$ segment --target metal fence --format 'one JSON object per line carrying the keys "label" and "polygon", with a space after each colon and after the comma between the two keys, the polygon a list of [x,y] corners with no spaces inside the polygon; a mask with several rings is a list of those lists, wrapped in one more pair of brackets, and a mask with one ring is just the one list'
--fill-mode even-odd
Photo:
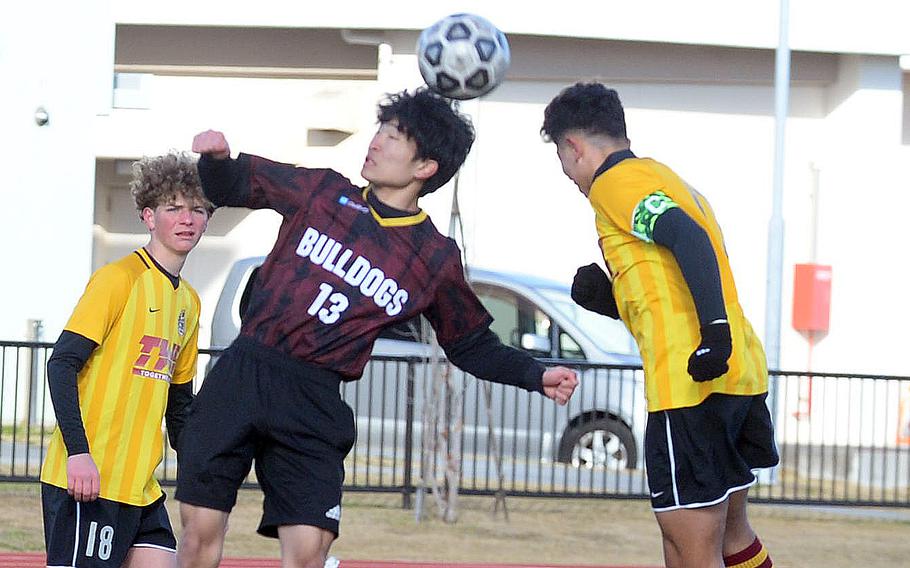
{"label": "metal fence", "polygon": [[[646,411],[640,367],[574,365],[580,373],[580,385],[569,405],[561,407],[539,395],[475,379],[458,370],[413,359],[383,357],[371,359],[363,379],[342,385],[343,396],[357,416],[358,439],[347,460],[345,488],[349,491],[399,492],[406,507],[415,491],[441,482],[445,465],[454,463],[461,493],[539,496],[646,498],[648,494],[643,464],[642,441]],[[795,503],[910,506],[910,377],[869,376],[838,374],[774,372],[769,399],[781,457],[780,467],[762,472],[749,497],[756,501]],[[55,424],[45,373],[52,343],[0,341],[0,481],[37,481],[46,446]],[[168,447],[158,473],[164,484],[173,484],[176,474],[175,454]],[[202,383],[212,351],[202,350],[197,385]],[[442,371],[446,380],[433,380]]]}

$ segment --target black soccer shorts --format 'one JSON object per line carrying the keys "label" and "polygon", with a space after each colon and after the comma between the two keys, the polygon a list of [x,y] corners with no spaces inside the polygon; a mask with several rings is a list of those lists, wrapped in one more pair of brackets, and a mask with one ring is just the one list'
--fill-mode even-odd
{"label": "black soccer shorts", "polygon": [[78,502],[63,489],[46,483],[41,483],[47,563],[48,567],[72,567],[85,568],[121,566],[131,547],[147,547],[176,552],[176,541],[165,505],[165,496],[146,506],[134,506],[100,498],[89,502]]}
{"label": "black soccer shorts", "polygon": [[775,466],[779,461],[770,414],[765,402],[766,394],[751,396],[740,396],[714,393],[697,406],[649,413],[645,436],[645,460],[652,507],[655,512],[669,511],[678,509],[707,507],[723,502],[731,493],[750,487],[756,480],[752,470]]}
{"label": "black soccer shorts", "polygon": [[340,378],[336,373],[315,367],[244,338],[239,338],[222,355],[203,383],[181,435],[176,499],[188,504],[229,512],[236,503],[237,491],[247,476],[255,457],[257,479],[264,493],[263,514],[258,533],[276,538],[278,526],[303,525],[319,527],[338,535],[344,474],[344,459],[354,444],[355,428],[353,412],[340,396]]}

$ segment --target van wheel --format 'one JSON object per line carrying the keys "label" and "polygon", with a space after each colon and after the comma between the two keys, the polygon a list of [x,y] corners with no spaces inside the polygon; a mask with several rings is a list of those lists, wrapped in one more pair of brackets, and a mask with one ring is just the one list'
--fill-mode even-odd
{"label": "van wheel", "polygon": [[562,438],[559,449],[558,458],[561,462],[569,463],[575,467],[615,469],[635,469],[638,458],[634,436],[629,428],[621,422],[612,418],[603,417],[581,422],[568,428]]}

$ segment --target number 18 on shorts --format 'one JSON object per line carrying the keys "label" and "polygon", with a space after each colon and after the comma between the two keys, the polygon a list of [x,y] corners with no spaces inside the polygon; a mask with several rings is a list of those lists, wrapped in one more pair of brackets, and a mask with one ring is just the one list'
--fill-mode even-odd
{"label": "number 18 on shorts", "polygon": [[78,503],[64,489],[42,483],[42,501],[48,568],[75,567],[84,568],[117,566],[121,565],[131,547],[149,547],[176,552],[176,542],[164,503],[164,496],[146,507],[128,505],[103,499]]}

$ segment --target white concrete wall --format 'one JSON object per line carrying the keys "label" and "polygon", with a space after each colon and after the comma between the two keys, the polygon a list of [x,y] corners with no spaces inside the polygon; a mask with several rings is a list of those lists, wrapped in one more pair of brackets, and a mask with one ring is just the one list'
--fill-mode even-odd
{"label": "white concrete wall", "polygon": [[[0,186],[0,240],[2,248],[3,277],[0,281],[0,338],[24,339],[27,319],[43,319],[48,339],[63,326],[89,275],[92,240],[92,214],[94,195],[94,153],[91,135],[94,116],[109,111],[113,56],[113,25],[105,0],[90,0],[78,3],[60,3],[49,10],[18,1],[5,4],[0,19],[0,127],[0,157],[4,174]],[[37,126],[34,116],[38,106],[46,108],[50,121],[44,126]]]}
{"label": "white concrete wall", "polygon": [[[284,0],[267,0],[225,8],[223,3],[210,1],[184,2],[177,0],[160,0],[152,4],[138,0],[122,0],[116,3],[117,22],[149,24],[320,27],[375,29],[421,29],[449,13],[470,12],[482,14],[508,33],[647,41],[771,48],[778,43],[779,2],[772,0],[689,0],[685,2],[670,0],[605,1],[601,0],[583,0],[564,5],[531,2],[517,9],[513,3],[482,0],[394,0],[387,2],[360,0],[341,0],[329,3],[291,2]],[[910,37],[906,33],[906,22],[910,20],[910,4],[897,0],[867,0],[863,2],[832,2],[824,0],[789,0],[790,41],[794,49],[838,52],[910,54]]]}
{"label": "white concrete wall", "polygon": [[[359,183],[358,172],[374,123],[374,106],[381,93],[419,84],[412,52],[415,29],[450,11],[475,9],[473,3],[408,3],[414,10],[366,3],[353,10],[347,3],[292,8],[269,1],[258,3],[255,12],[213,10],[211,3],[117,2],[111,13],[105,0],[95,0],[76,9],[62,2],[46,22],[20,6],[0,22],[0,73],[17,79],[15,88],[0,89],[5,179],[0,188],[7,206],[0,210],[0,233],[7,276],[0,285],[0,339],[22,339],[28,318],[44,319],[47,340],[56,338],[92,268],[146,242],[138,221],[132,224],[124,178],[98,179],[98,225],[93,228],[96,156],[104,162],[187,148],[195,131],[211,127],[226,131],[233,148],[305,165],[334,167]],[[711,200],[723,224],[744,307],[761,335],[764,330],[766,243],[771,201],[774,122],[771,52],[582,39],[537,38],[519,34],[514,58],[516,74],[487,98],[461,106],[474,118],[479,137],[459,179],[468,261],[481,266],[521,271],[569,281],[576,268],[598,255],[589,207],[561,172],[552,146],[541,142],[538,132],[545,103],[572,79],[600,78],[618,89],[626,105],[633,150],[672,165]],[[816,261],[834,265],[831,332],[814,348],[812,366],[819,370],[910,374],[901,352],[909,304],[903,297],[907,271],[898,251],[903,228],[889,219],[900,211],[893,206],[910,183],[904,96],[897,54],[910,51],[907,36],[895,27],[907,10],[905,3],[871,0],[877,10],[825,9],[819,0],[792,2],[792,45],[840,53],[880,54],[815,57],[799,53],[788,124],[784,208],[786,232],[781,365],[798,370],[809,365],[807,340],[790,329],[792,265],[811,260],[812,242],[817,242]],[[156,75],[146,83],[146,109],[110,109],[115,22],[376,28],[406,30],[384,35],[392,47],[377,48],[377,80],[277,79]],[[762,47],[776,42],[776,10],[767,2],[744,2],[736,14],[725,3],[703,0],[670,18],[655,20],[653,2],[602,4],[588,18],[530,10],[507,14],[496,3],[475,8],[513,33]],[[221,279],[234,258],[268,252],[277,227],[276,214],[220,211],[183,274],[203,294],[203,345]],[[452,189],[449,185],[422,202],[442,232],[447,232]],[[353,133],[335,148],[306,145],[307,128],[339,128]],[[821,215],[813,236],[811,199],[817,173]],[[38,104],[50,110],[51,124],[38,128],[32,119]],[[730,57],[743,64],[731,71]]]}
{"label": "white concrete wall", "polygon": [[862,368],[871,373],[893,373],[910,374],[910,366],[902,355],[907,337],[906,320],[910,315],[910,301],[905,291],[910,277],[907,255],[902,249],[906,228],[900,210],[910,185],[910,146],[902,145],[902,76],[890,57],[846,56],[842,58],[839,82],[829,90],[827,116],[819,132],[820,144],[814,155],[820,171],[819,261],[833,265],[831,332],[818,345],[813,358],[820,368]]}

